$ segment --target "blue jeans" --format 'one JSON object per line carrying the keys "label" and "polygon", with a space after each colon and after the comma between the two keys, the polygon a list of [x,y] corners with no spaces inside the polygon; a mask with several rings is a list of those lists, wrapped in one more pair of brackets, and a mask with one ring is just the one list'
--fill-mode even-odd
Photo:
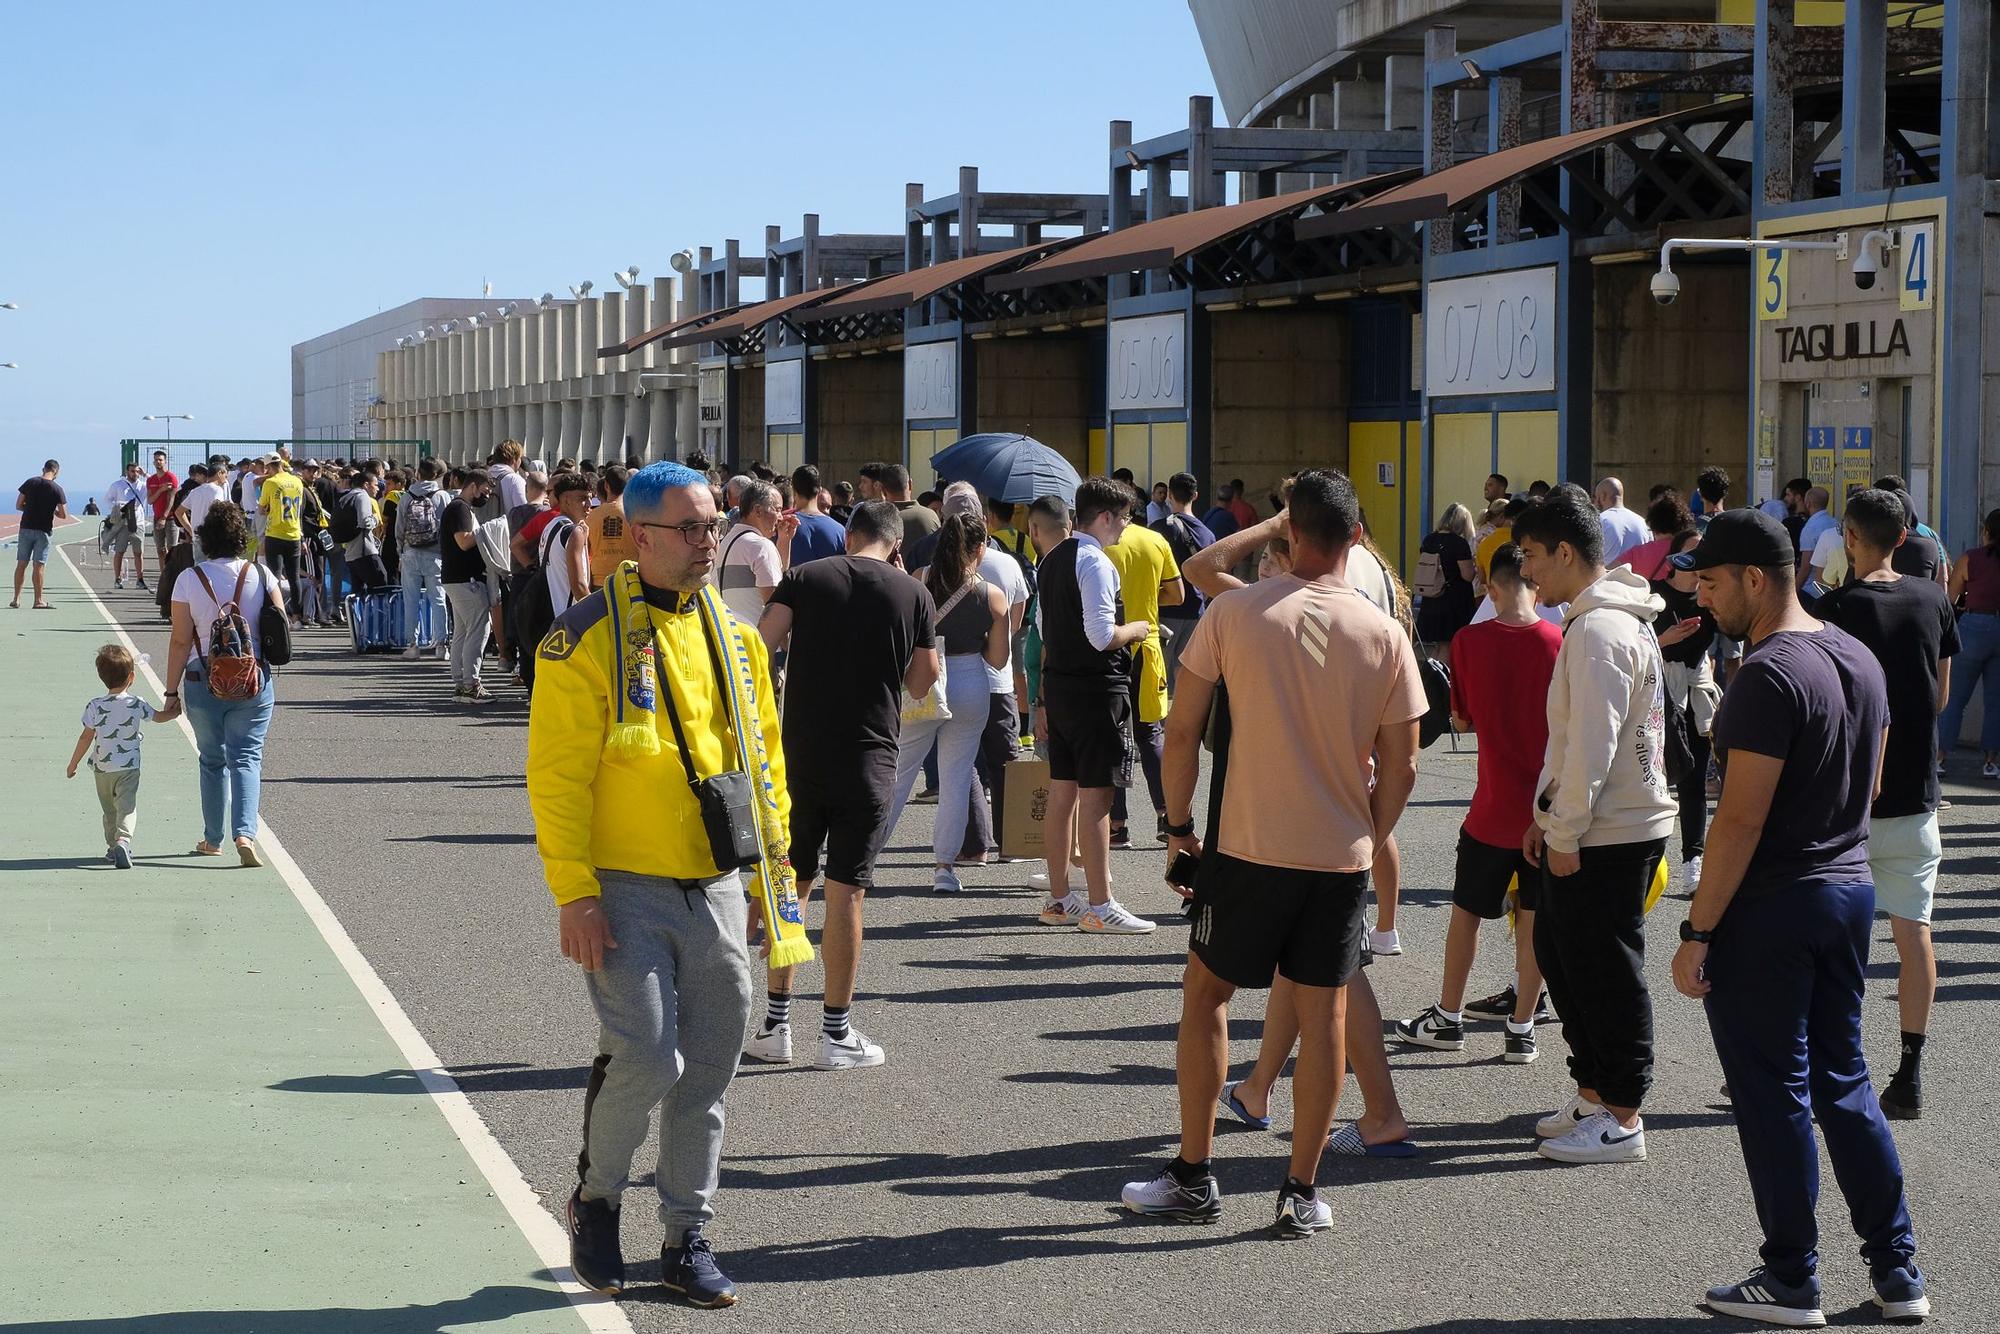
{"label": "blue jeans", "polygon": [[990,686],[979,654],[946,657],[945,699],[953,717],[943,721],[930,720],[904,724],[899,739],[899,760],[896,790],[887,827],[893,830],[914,789],[918,774],[935,741],[939,772],[938,803],[935,816],[933,848],[937,866],[950,866],[959,858],[967,827],[974,768],[989,715]]}
{"label": "blue jeans", "polygon": [[212,846],[224,845],[224,815],[228,815],[228,838],[255,838],[258,824],[262,749],[274,707],[274,684],[267,671],[262,689],[251,699],[222,702],[209,693],[204,680],[190,671],[182,683],[183,702],[197,743],[204,838]]}
{"label": "blue jeans", "polygon": [[1862,1045],[1861,1008],[1875,898],[1871,882],[1840,885],[1788,885],[1737,898],[1723,916],[1705,963],[1712,990],[1704,1000],[1712,1034],[1726,1079],[1764,1243],[1759,1253],[1771,1274],[1785,1284],[1804,1283],[1817,1271],[1819,1156],[1812,1125],[1816,1118],[1870,1272],[1878,1277],[1910,1263],[1916,1248],[1898,1153],[1871,1084]]}
{"label": "blue jeans", "polygon": [[1987,752],[2000,752],[2000,614],[1967,611],[1959,620],[1961,651],[1952,661],[1949,700],[1939,719],[1940,752],[1949,752],[1959,743],[1964,711],[1975,687],[1983,688],[1980,748]]}
{"label": "blue jeans", "polygon": [[446,624],[445,596],[441,580],[441,557],[438,550],[427,548],[410,547],[402,549],[400,569],[404,642],[413,646],[417,643],[417,629],[420,613],[420,595],[432,603],[432,624],[441,630]]}

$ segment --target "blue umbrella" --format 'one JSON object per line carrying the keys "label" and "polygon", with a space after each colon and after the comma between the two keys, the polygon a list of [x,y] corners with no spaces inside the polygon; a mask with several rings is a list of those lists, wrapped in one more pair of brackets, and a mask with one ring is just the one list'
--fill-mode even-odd
{"label": "blue umbrella", "polygon": [[1013,433],[982,433],[963,437],[930,458],[934,469],[945,481],[970,481],[983,497],[1010,503],[1027,503],[1054,494],[1073,504],[1081,477],[1063,455],[1033,438]]}

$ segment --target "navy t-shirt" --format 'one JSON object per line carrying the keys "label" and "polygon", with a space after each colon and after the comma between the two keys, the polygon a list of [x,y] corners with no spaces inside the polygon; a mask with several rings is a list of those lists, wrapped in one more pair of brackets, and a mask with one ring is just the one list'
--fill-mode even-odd
{"label": "navy t-shirt", "polygon": [[1885,678],[1870,649],[1837,627],[1826,624],[1817,633],[1789,631],[1772,634],[1749,650],[1724,695],[1713,725],[1713,743],[1719,757],[1740,750],[1782,759],[1783,767],[1759,841],[1741,884],[1745,895],[1798,884],[1849,884],[1870,880],[1867,841],[1870,805],[1888,717]]}
{"label": "navy t-shirt", "polygon": [[799,526],[792,540],[791,564],[793,568],[810,561],[845,553],[845,535],[843,527],[825,514],[800,512],[796,514]]}

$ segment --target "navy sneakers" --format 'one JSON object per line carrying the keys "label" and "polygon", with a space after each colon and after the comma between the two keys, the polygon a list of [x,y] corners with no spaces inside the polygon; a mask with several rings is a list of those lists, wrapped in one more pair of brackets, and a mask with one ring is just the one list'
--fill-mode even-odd
{"label": "navy sneakers", "polygon": [[1922,1273],[1913,1263],[1905,1267],[1877,1276],[1874,1281],[1875,1302],[1886,1320],[1912,1323],[1919,1322],[1931,1313]]}
{"label": "navy sneakers", "polygon": [[572,1193],[564,1216],[570,1240],[571,1268],[578,1282],[589,1289],[608,1296],[617,1296],[624,1286],[625,1276],[619,1233],[619,1211],[608,1201],[583,1199],[580,1185]]}
{"label": "navy sneakers", "polygon": [[1705,1300],[1708,1307],[1716,1312],[1786,1327],[1809,1328],[1825,1326],[1826,1321],[1820,1306],[1820,1288],[1816,1277],[1798,1285],[1784,1284],[1760,1268],[1742,1282],[1709,1289]]}
{"label": "navy sneakers", "polygon": [[710,1244],[698,1228],[686,1230],[678,1247],[666,1246],[662,1252],[662,1280],[665,1287],[679,1294],[693,1306],[710,1309],[732,1306],[737,1302],[737,1289],[720,1268]]}

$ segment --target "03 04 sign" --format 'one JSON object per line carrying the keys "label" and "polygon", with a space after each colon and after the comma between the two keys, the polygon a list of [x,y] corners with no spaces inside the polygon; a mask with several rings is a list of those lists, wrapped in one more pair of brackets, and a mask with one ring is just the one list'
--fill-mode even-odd
{"label": "03 04 sign", "polygon": [[1425,390],[1431,397],[1545,391],[1555,388],[1556,271],[1548,267],[1431,283],[1426,299],[1425,340]]}

